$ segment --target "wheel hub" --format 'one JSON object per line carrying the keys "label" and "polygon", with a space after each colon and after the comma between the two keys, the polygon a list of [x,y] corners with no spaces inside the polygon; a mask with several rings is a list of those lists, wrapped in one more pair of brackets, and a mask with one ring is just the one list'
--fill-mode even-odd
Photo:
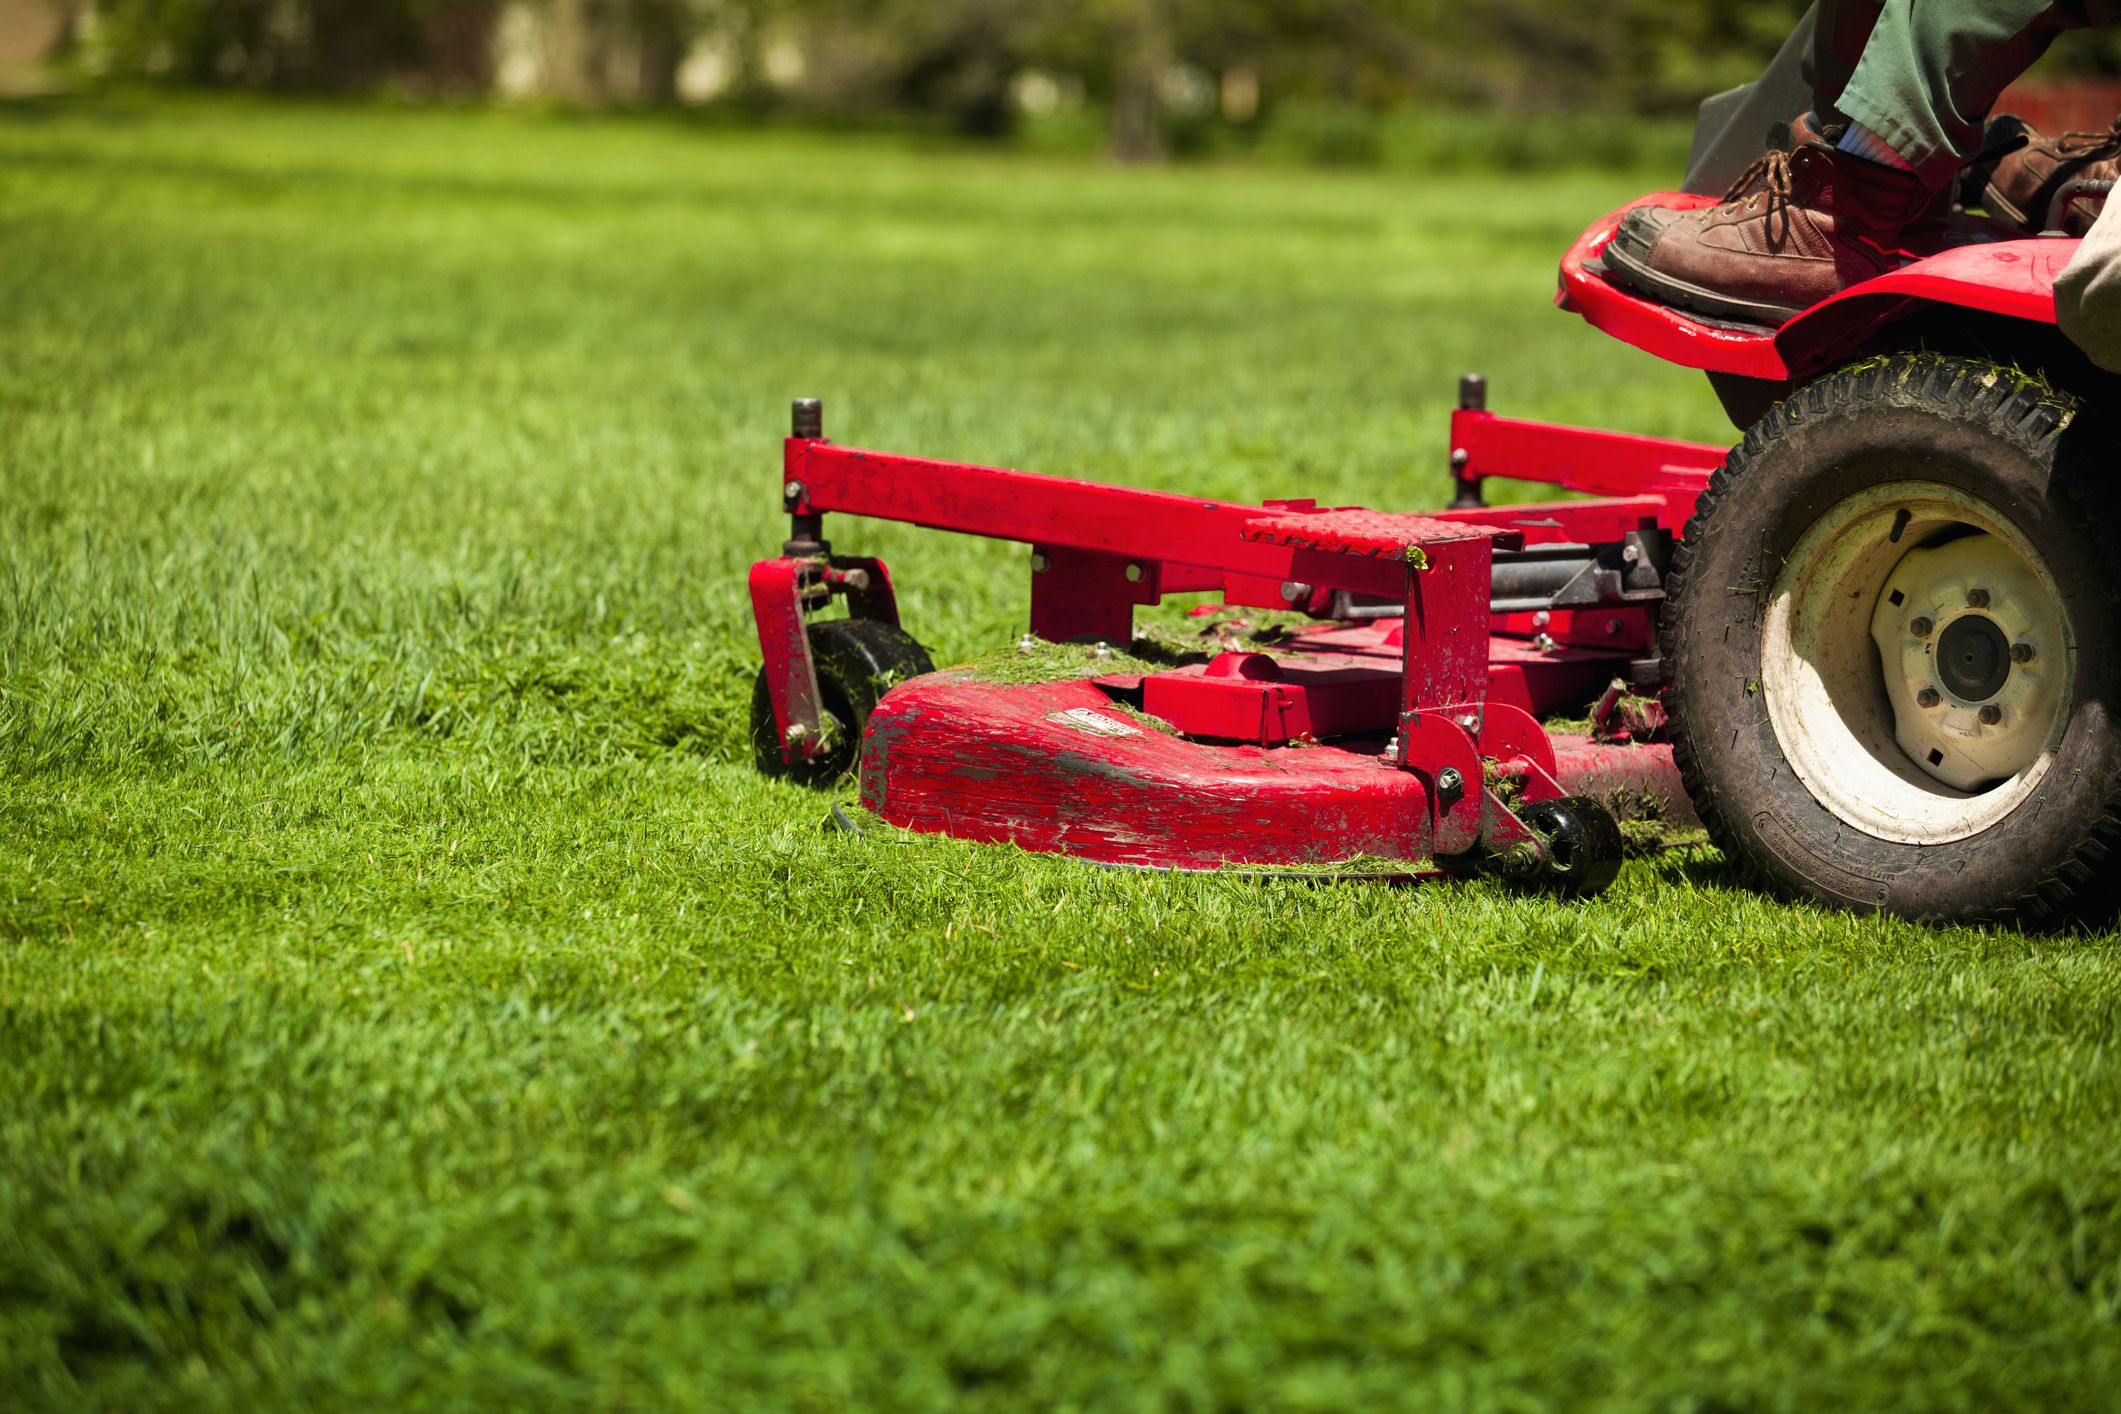
{"label": "wheel hub", "polygon": [[1870,626],[1893,712],[1895,741],[1921,772],[1958,790],[1975,791],[2024,772],[2044,750],[2060,702],[2063,631],[2057,597],[2028,558],[1997,535],[1962,523],[1903,555],[1892,567],[1878,597]]}
{"label": "wheel hub", "polygon": [[1968,613],[1957,619],[1939,635],[1936,654],[1937,671],[1947,690],[1960,699],[1979,702],[1993,697],[2003,688],[2010,671],[2010,645],[1993,620],[1980,613]]}
{"label": "wheel hub", "polygon": [[1868,488],[1829,508],[1788,553],[1768,595],[1762,640],[1760,693],[1783,754],[1814,799],[1844,823],[1875,837],[1904,843],[1937,844],[1976,835],[2008,814],[2037,788],[2067,720],[2075,650],[2058,587],[2024,536],[1991,505],[1954,487],[1928,482],[1899,482]]}

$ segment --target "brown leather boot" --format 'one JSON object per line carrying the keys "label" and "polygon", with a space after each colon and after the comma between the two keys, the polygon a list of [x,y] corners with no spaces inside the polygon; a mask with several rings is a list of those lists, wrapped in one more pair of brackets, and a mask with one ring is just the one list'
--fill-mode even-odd
{"label": "brown leather boot", "polygon": [[1744,322],[1778,324],[1834,293],[1896,266],[1899,233],[1940,208],[1941,200],[1910,173],[1841,153],[1813,123],[1793,125],[1791,150],[1770,150],[1735,183],[1720,206],[1676,214],[1642,207],[1624,218],[1603,254],[1613,279],[1661,302]]}
{"label": "brown leather boot", "polygon": [[[2046,230],[2051,205],[2064,186],[2074,180],[2114,181],[2121,172],[2121,117],[2107,131],[2073,133],[2049,140],[2016,115],[2003,114],[1989,120],[1981,156],[1977,157],[1967,185],[1981,181],[1977,201],[1990,215],[2008,221],[2032,235]],[[2073,235],[2083,235],[2096,215],[2104,198],[2089,196],[2069,202],[2060,216],[2060,228]]]}

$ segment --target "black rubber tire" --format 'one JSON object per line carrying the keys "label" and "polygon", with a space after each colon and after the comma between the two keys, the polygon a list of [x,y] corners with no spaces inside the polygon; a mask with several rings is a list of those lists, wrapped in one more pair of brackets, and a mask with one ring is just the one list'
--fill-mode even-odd
{"label": "black rubber tire", "polygon": [[1548,852],[1545,866],[1533,879],[1539,887],[1568,896],[1590,896],[1604,891],[1618,877],[1624,858],[1624,840],[1614,816],[1602,804],[1585,797],[1564,797],[1531,803],[1516,811],[1523,823],[1543,840]]}
{"label": "black rubber tire", "polygon": [[[1663,613],[1661,645],[1677,767],[1712,839],[1752,881],[1784,895],[1941,922],[2018,917],[2044,923],[2112,912],[2114,855],[2121,846],[2121,612],[2121,566],[2094,456],[2111,443],[2074,399],[1988,362],[1910,353],[1837,371],[1802,388],[1755,424],[1710,482],[1674,556]],[[1869,487],[1900,480],[1935,482],[1973,494],[2010,520],[2042,558],[2059,587],[2079,650],[2072,704],[2055,759],[2038,790],[1994,825],[1963,840],[1921,845],[1888,841],[1846,823],[1817,801],[1790,767],[1761,698],[1763,619],[1769,592],[1799,539],[1836,503]]]}
{"label": "black rubber tire", "polygon": [[826,785],[850,771],[859,760],[863,726],[885,692],[901,681],[934,671],[934,664],[924,647],[902,628],[873,619],[814,620],[808,627],[809,643],[816,667],[823,713],[832,720],[833,748],[819,756],[788,763],[781,760],[769,689],[763,667],[755,680],[751,714],[751,734],[756,767],[765,775],[807,785]]}

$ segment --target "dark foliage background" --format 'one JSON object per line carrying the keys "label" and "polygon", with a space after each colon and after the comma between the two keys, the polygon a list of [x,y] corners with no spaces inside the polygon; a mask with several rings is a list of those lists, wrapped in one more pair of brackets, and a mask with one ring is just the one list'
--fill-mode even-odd
{"label": "dark foliage background", "polygon": [[[987,137],[1027,136],[1051,145],[1107,143],[1121,158],[1148,159],[1229,145],[1260,144],[1327,161],[1375,161],[1393,145],[1389,114],[1471,107],[1540,116],[1556,113],[1685,114],[1705,94],[1747,79],[1802,11],[1801,0],[1621,0],[1593,7],[1567,0],[804,0],[76,0],[60,57],[86,73],[333,95],[386,90],[417,98],[512,94],[592,107],[677,105],[838,121],[916,123]],[[2083,36],[2055,57],[2058,68],[2121,73],[2121,47],[2101,36]]]}

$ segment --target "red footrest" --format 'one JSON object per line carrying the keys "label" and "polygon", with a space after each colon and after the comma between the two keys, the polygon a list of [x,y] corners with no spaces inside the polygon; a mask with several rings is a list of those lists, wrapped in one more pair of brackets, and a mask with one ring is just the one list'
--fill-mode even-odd
{"label": "red footrest", "polygon": [[1488,537],[1499,550],[1522,549],[1523,531],[1432,517],[1352,508],[1310,511],[1298,510],[1281,511],[1248,520],[1240,532],[1241,539],[1325,552],[1375,557],[1408,558],[1425,545]]}

